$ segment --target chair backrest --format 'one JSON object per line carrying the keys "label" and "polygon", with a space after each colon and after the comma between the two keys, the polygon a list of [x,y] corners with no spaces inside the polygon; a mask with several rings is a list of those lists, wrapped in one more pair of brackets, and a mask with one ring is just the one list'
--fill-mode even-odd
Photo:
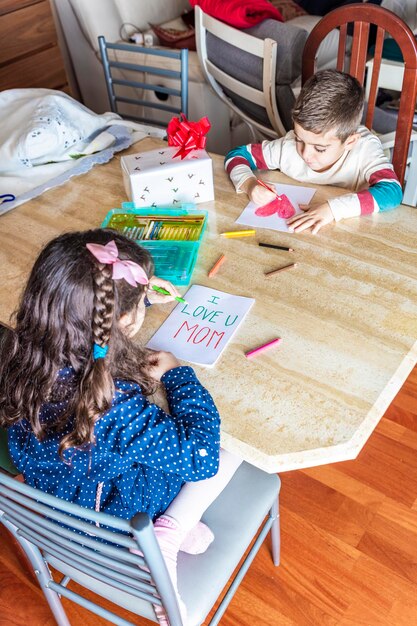
{"label": "chair backrest", "polygon": [[[153,607],[162,603],[172,626],[183,626],[170,580],[150,520],[146,514],[139,513],[129,522],[101,512],[92,511],[35,489],[0,472],[0,520],[16,539],[30,560],[38,581],[59,626],[71,626],[60,601],[60,595],[121,626],[133,626],[132,623],[105,609],[98,600],[92,602],[90,591],[137,615],[157,622]],[[178,587],[187,610],[187,624],[195,626],[204,622],[216,603],[216,609],[208,623],[213,626],[217,625],[269,531],[271,535],[273,564],[280,565],[279,503],[280,479],[274,474],[269,474],[243,461],[227,486],[206,511],[202,519],[213,532],[215,540],[203,554],[193,555],[180,552],[178,556]],[[83,587],[78,594],[67,587],[71,580]],[[52,578],[48,565],[56,571]],[[140,550],[144,558],[131,550]],[[57,572],[63,576],[59,583]],[[219,605],[218,600],[220,595],[224,595]]]}
{"label": "chair backrest", "polygon": [[[378,86],[378,80],[381,63],[383,43],[385,34],[389,34],[397,43],[402,53],[405,67],[392,161],[395,171],[402,185],[404,180],[417,93],[417,44],[412,31],[400,18],[393,13],[376,5],[366,3],[362,4],[352,4],[335,9],[320,20],[311,32],[306,42],[303,54],[302,77],[303,83],[315,73],[317,52],[321,42],[328,33],[335,28],[340,28],[339,45],[337,59],[337,70],[346,71],[357,78],[360,83],[364,84],[370,26],[376,26],[376,40],[370,90],[365,124],[371,130],[374,115]],[[345,50],[349,24],[353,24],[353,35],[349,63],[349,67],[345,68]]]}
{"label": "chair backrest", "polygon": [[[161,119],[155,118],[153,110],[173,114],[183,113],[188,116],[188,49],[175,50],[144,47],[131,44],[117,44],[108,42],[102,35],[98,40],[111,110],[128,119],[140,122],[146,122],[165,127],[170,118]],[[167,59],[173,59],[179,69],[168,69],[164,67]],[[132,58],[137,57],[138,63],[132,62]]]}
{"label": "chair backrest", "polygon": [[[183,626],[175,593],[148,514],[139,513],[128,521],[82,507],[36,489],[11,477],[0,471],[0,521],[13,536],[28,558],[58,626],[71,626],[60,600],[60,595],[120,626],[134,625],[85,596],[85,590],[90,591],[135,614],[157,622],[154,605],[163,605],[171,626]],[[271,530],[273,562],[279,565],[280,551],[278,495],[280,488],[279,478],[243,462],[225,489],[205,513],[204,520],[214,532],[215,540],[207,552],[197,556],[179,553],[179,572],[180,592],[186,604],[191,624],[199,624],[204,621],[225,586],[229,582],[228,590],[217,607],[210,623],[215,626],[222,616],[267,533]],[[17,473],[8,454],[6,432],[0,429],[0,469],[9,473]],[[5,336],[13,330],[0,323],[0,357]],[[82,594],[66,587],[71,580],[77,583],[84,589]],[[64,576],[58,583],[56,574],[52,577],[48,565]]]}
{"label": "chair backrest", "polygon": [[[220,99],[225,103],[248,124],[250,128],[255,128],[263,134],[269,137],[283,136],[286,132],[280,117],[277,105],[275,83],[277,56],[277,43],[270,38],[260,39],[231,27],[204,13],[199,6],[195,6],[196,45],[199,58],[206,79]],[[258,89],[240,81],[226,72],[208,58],[207,45],[207,37],[208,33],[229,44],[262,60],[262,89]],[[270,126],[261,122],[237,105],[234,96],[241,98],[250,103],[255,104],[265,109]]]}
{"label": "chair backrest", "polygon": [[[10,477],[0,473],[0,515],[1,521],[21,545],[29,558],[57,621],[59,625],[69,624],[60,602],[54,599],[56,593],[73,601],[117,624],[131,624],[112,613],[66,587],[70,579],[104,597],[112,598],[105,588],[117,593],[117,603],[123,607],[156,622],[153,605],[164,604],[172,626],[183,626],[174,591],[149,518],[145,513],[139,513],[130,522],[80,507],[35,489]],[[51,579],[46,564],[50,565],[65,576],[59,583]],[[143,557],[131,551],[141,551]]]}

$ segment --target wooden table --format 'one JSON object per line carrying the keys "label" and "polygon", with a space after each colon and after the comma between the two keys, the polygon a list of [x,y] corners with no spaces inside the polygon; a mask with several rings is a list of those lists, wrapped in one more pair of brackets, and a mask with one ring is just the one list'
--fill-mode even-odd
{"label": "wooden table", "polygon": [[[258,229],[256,238],[224,239],[218,234],[235,228],[234,222],[247,202],[246,196],[236,194],[223,169],[223,158],[214,155],[216,201],[203,205],[210,213],[208,230],[204,236],[192,282],[256,299],[254,306],[214,368],[196,367],[199,377],[212,393],[222,416],[222,440],[224,447],[267,471],[281,471],[355,458],[417,361],[417,210],[403,206],[389,213],[350,220],[328,227],[315,236],[307,234],[293,235]],[[60,232],[99,226],[109,209],[120,206],[125,197],[119,161],[117,156],[111,162],[46,193],[0,217],[0,252],[2,275],[0,290],[0,319],[6,322],[16,306],[21,287],[41,246]],[[146,341],[167,316],[174,305],[150,308],[140,336]],[[250,361],[245,358],[244,352],[277,336],[282,336],[282,345]],[[299,264],[296,269],[265,279],[264,272],[293,260]],[[259,240],[295,247],[293,254],[258,247]],[[207,272],[221,252],[227,256],[227,261],[215,277],[209,280]],[[156,140],[146,139],[129,152],[153,149],[160,144]],[[319,199],[342,193],[340,189],[319,187],[316,195]],[[293,183],[280,173],[268,173],[268,179]]]}

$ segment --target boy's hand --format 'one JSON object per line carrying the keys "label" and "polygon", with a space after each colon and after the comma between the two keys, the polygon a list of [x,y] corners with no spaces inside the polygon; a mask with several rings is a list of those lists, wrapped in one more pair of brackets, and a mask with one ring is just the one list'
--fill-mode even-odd
{"label": "boy's hand", "polygon": [[334,217],[329,205],[326,201],[325,203],[311,207],[308,205],[299,205],[304,212],[303,214],[299,214],[286,221],[290,232],[294,232],[298,233],[312,227],[312,234],[316,234],[322,227],[334,221]]}
{"label": "boy's hand", "polygon": [[[148,289],[147,294],[148,300],[153,304],[164,304],[174,300],[176,296],[181,296],[181,295],[175,286],[168,281],[162,279],[155,276],[152,276],[149,281]],[[152,287],[154,285],[164,289],[170,293],[170,295],[166,295],[153,290]]]}
{"label": "boy's hand", "polygon": [[178,360],[172,353],[164,351],[153,351],[149,351],[150,354],[149,359],[150,367],[148,371],[151,377],[156,380],[160,381],[163,374],[172,369],[181,365]]}
{"label": "boy's hand", "polygon": [[258,184],[257,180],[254,178],[250,178],[245,181],[241,187],[242,190],[247,193],[248,196],[251,201],[258,205],[263,206],[267,204],[276,198],[276,196],[273,192]]}

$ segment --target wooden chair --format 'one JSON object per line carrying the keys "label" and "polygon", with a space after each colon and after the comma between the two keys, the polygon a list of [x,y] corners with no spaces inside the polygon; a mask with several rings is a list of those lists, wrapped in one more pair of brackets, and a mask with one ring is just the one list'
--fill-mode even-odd
{"label": "wooden chair", "polygon": [[[89,592],[94,593],[133,613],[157,623],[153,607],[156,603],[165,607],[171,626],[183,626],[174,592],[150,520],[146,514],[138,513],[130,522],[81,507],[35,489],[0,472],[0,520],[24,550],[58,625],[71,626],[61,602],[61,597],[68,599],[120,626],[133,626],[137,621],[128,621],[116,613],[105,608]],[[206,618],[236,569],[232,582],[208,625],[217,625],[266,536],[271,530],[273,562],[279,565],[279,524],[278,501],[281,480],[274,474],[268,474],[244,462],[229,484],[207,511],[203,518],[214,533],[215,539],[206,552],[200,555],[191,555],[180,552],[178,563],[178,586],[188,612],[187,626],[199,626]],[[71,587],[71,580],[81,585],[81,591]],[[133,554],[131,550],[140,550],[143,555]],[[56,571],[52,577],[49,567]]]}
{"label": "wooden chair", "polygon": [[[172,114],[184,113],[188,117],[188,49],[177,50],[153,48],[129,44],[115,44],[109,42],[101,35],[98,40],[111,110],[128,119],[140,122],[146,122],[165,127]],[[166,59],[173,59],[179,69],[164,69],[163,64]],[[160,112],[167,112],[171,115],[166,119],[155,118],[153,109]],[[140,59],[140,63],[130,62],[136,57]],[[122,58],[118,61],[117,52],[121,53]],[[142,115],[137,114],[137,110],[142,111]],[[150,64],[154,61],[154,67]]]}
{"label": "wooden chair", "polygon": [[[412,31],[400,18],[390,11],[369,3],[348,5],[335,9],[320,20],[311,32],[306,42],[303,55],[302,74],[303,83],[316,72],[316,59],[319,46],[327,34],[335,28],[339,28],[340,32],[337,62],[337,70],[346,71],[357,78],[364,86],[370,25],[375,25],[377,29],[373,67],[370,82],[369,97],[365,124],[371,130],[374,115],[378,86],[378,78],[381,64],[382,50],[385,33],[389,34],[397,43],[401,50],[404,60],[404,75],[402,83],[401,98],[392,157],[393,166],[400,182],[404,183],[417,94],[417,44]],[[353,24],[353,37],[349,62],[349,67],[345,67],[346,58],[345,51],[349,24]]]}
{"label": "wooden chair", "polygon": [[[206,79],[220,99],[233,111],[246,122],[252,132],[253,137],[256,141],[255,129],[265,136],[274,138],[285,135],[286,131],[279,115],[276,97],[275,81],[277,57],[277,43],[269,37],[263,40],[238,30],[204,13],[199,6],[195,6],[196,46],[201,66]],[[262,60],[262,88],[256,88],[240,81],[217,66],[208,58],[206,37],[208,33],[229,44]],[[250,105],[238,104],[239,99],[258,106],[265,111],[269,125],[260,121],[260,117],[256,117],[250,113]]]}

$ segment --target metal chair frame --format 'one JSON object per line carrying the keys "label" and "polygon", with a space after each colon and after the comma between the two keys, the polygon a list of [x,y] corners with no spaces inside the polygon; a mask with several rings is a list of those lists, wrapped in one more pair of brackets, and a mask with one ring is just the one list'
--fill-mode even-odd
{"label": "metal chair frame", "polygon": [[[39,583],[59,626],[71,626],[61,602],[61,596],[78,604],[119,626],[134,626],[131,622],[67,587],[71,580],[123,608],[156,622],[153,605],[163,604],[171,626],[183,626],[175,594],[149,518],[145,513],[139,513],[130,521],[87,509],[35,489],[0,472],[0,521],[12,534],[27,555]],[[194,626],[203,622],[211,608],[214,594],[216,600],[259,529],[256,540],[251,546],[209,624],[213,626],[218,624],[237,588],[269,531],[271,531],[273,563],[278,566],[280,555],[278,501],[280,483],[279,478],[243,463],[225,490],[208,510],[208,520],[216,539],[205,554],[194,556],[179,553],[190,560],[180,563],[178,581],[183,599],[194,600]],[[239,508],[239,504],[246,499],[251,499],[256,514],[250,513],[247,500],[244,511],[236,511],[235,526],[231,526],[230,506]],[[230,561],[217,566],[219,556],[231,551]],[[223,527],[226,531],[224,545],[212,548],[221,537]],[[58,581],[51,575],[50,567],[61,573],[62,578]],[[230,551],[230,534],[235,539],[236,546]],[[140,551],[143,556],[136,554],[132,550]]]}
{"label": "metal chair frame", "polygon": [[[111,110],[126,118],[139,122],[146,122],[161,126],[166,128],[166,121],[149,119],[141,116],[127,115],[120,112],[118,104],[122,103],[141,106],[177,114],[183,113],[188,117],[188,49],[175,50],[150,48],[131,44],[110,43],[105,40],[104,36],[100,36],[98,40]],[[158,57],[164,57],[179,60],[179,71],[121,61],[110,60],[108,50],[119,51]],[[115,86],[119,86],[156,92],[169,96],[173,96],[180,99],[180,106],[151,102],[143,99],[133,98],[117,95]],[[144,81],[136,81],[113,77],[113,69],[125,71],[132,71],[172,79],[180,81],[178,89],[148,83]]]}

